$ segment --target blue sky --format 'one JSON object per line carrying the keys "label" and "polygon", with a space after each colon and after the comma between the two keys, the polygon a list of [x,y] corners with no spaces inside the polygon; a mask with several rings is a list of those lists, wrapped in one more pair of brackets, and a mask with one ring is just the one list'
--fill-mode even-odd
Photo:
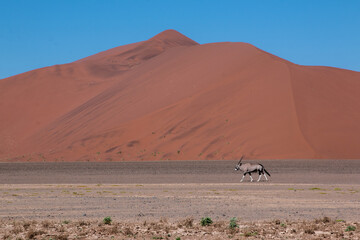
{"label": "blue sky", "polygon": [[70,62],[114,47],[148,39],[165,29],[174,29],[200,43],[231,41],[236,42],[248,42],[264,50],[298,64],[331,66],[360,71],[360,0],[288,0],[284,1],[258,0],[225,0],[221,1],[203,0],[138,0],[50,0],[0,0],[0,79],[41,67]]}

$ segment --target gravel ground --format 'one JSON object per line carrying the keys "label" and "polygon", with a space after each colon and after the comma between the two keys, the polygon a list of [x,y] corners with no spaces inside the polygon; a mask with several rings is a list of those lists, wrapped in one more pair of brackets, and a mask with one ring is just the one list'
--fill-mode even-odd
{"label": "gravel ground", "polygon": [[220,239],[321,239],[360,239],[360,224],[356,222],[348,222],[340,220],[334,220],[327,217],[310,221],[282,221],[278,220],[257,222],[242,222],[232,218],[231,225],[229,221],[213,221],[209,226],[203,226],[199,221],[189,218],[175,222],[169,222],[166,218],[159,221],[144,221],[140,223],[125,223],[113,221],[108,221],[106,225],[104,221],[51,221],[47,220],[41,221],[11,221],[13,222],[0,221],[0,238],[5,239],[88,239],[173,239],[179,240],[184,239],[207,239],[211,240]]}
{"label": "gravel ground", "polygon": [[[360,161],[356,160],[308,160],[284,161],[269,160],[261,162],[271,174],[269,182],[239,182],[241,175],[233,171],[236,161],[200,161],[93,163],[0,163],[0,212],[1,226],[0,237],[29,238],[29,229],[36,232],[44,222],[51,222],[53,227],[45,229],[43,234],[34,234],[40,239],[67,237],[71,240],[82,233],[73,230],[81,228],[75,225],[82,221],[93,227],[81,227],[87,229],[101,228],[96,234],[86,233],[82,239],[110,238],[114,236],[120,239],[130,239],[141,236],[145,239],[154,239],[154,237],[174,239],[176,235],[184,239],[221,239],[231,237],[239,238],[282,239],[287,238],[315,239],[320,237],[330,239],[359,239],[360,201],[360,177],[357,171],[360,167]],[[105,216],[110,216],[118,230],[110,230],[108,225],[98,226]],[[209,217],[218,225],[205,228],[199,226],[200,218]],[[237,217],[240,225],[236,232],[228,228],[229,219]],[[179,222],[193,218],[194,227],[178,227]],[[27,230],[23,226],[14,231],[16,226],[25,222],[30,222],[32,227]],[[156,231],[144,223],[162,226]],[[345,231],[349,224],[358,229],[354,231]],[[326,223],[313,220],[326,218],[332,219]],[[134,235],[126,234],[127,228]],[[64,220],[73,224],[63,224]],[[275,224],[276,219],[281,223]],[[288,226],[284,229],[281,224]]]}

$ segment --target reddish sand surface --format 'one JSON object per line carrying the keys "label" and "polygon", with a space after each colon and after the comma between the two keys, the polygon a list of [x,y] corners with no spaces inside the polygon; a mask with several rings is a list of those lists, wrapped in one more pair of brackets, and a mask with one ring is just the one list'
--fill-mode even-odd
{"label": "reddish sand surface", "polygon": [[247,43],[214,43],[201,45],[174,30],[167,30],[148,40],[108,50],[72,63],[43,68],[0,80],[0,162],[27,161],[104,161],[182,159],[235,159],[244,154],[251,159],[360,159],[360,110],[360,73],[336,68],[297,65],[263,51]]}

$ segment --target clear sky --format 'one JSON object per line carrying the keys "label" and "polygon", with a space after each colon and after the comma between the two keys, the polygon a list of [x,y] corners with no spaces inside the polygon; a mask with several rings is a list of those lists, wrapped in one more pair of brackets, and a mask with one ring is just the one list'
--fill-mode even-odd
{"label": "clear sky", "polygon": [[0,79],[41,67],[70,62],[114,47],[148,39],[165,29],[174,29],[200,43],[231,41],[236,42],[248,42],[266,51],[298,64],[331,66],[360,71],[360,0],[233,0],[130,0],[0,0]]}

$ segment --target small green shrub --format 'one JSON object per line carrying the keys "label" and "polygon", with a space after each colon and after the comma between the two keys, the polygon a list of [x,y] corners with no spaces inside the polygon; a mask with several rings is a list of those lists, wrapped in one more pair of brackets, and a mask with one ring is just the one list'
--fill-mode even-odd
{"label": "small green shrub", "polygon": [[345,231],[347,232],[351,231],[355,231],[356,229],[356,227],[351,225],[347,227]]}
{"label": "small green shrub", "polygon": [[245,237],[249,237],[258,235],[258,232],[256,231],[248,231],[250,232],[246,232],[243,234]]}
{"label": "small green shrub", "polygon": [[103,220],[104,224],[110,225],[112,221],[111,217],[109,215],[107,218],[106,216]]}
{"label": "small green shrub", "polygon": [[176,240],[181,240],[181,238],[179,237],[177,237]]}
{"label": "small green shrub", "polygon": [[213,222],[211,218],[207,217],[203,218],[201,220],[201,225],[204,226],[208,226],[212,224]]}
{"label": "small green shrub", "polygon": [[239,225],[237,223],[237,219],[234,217],[230,219],[229,227],[232,229],[239,227]]}

